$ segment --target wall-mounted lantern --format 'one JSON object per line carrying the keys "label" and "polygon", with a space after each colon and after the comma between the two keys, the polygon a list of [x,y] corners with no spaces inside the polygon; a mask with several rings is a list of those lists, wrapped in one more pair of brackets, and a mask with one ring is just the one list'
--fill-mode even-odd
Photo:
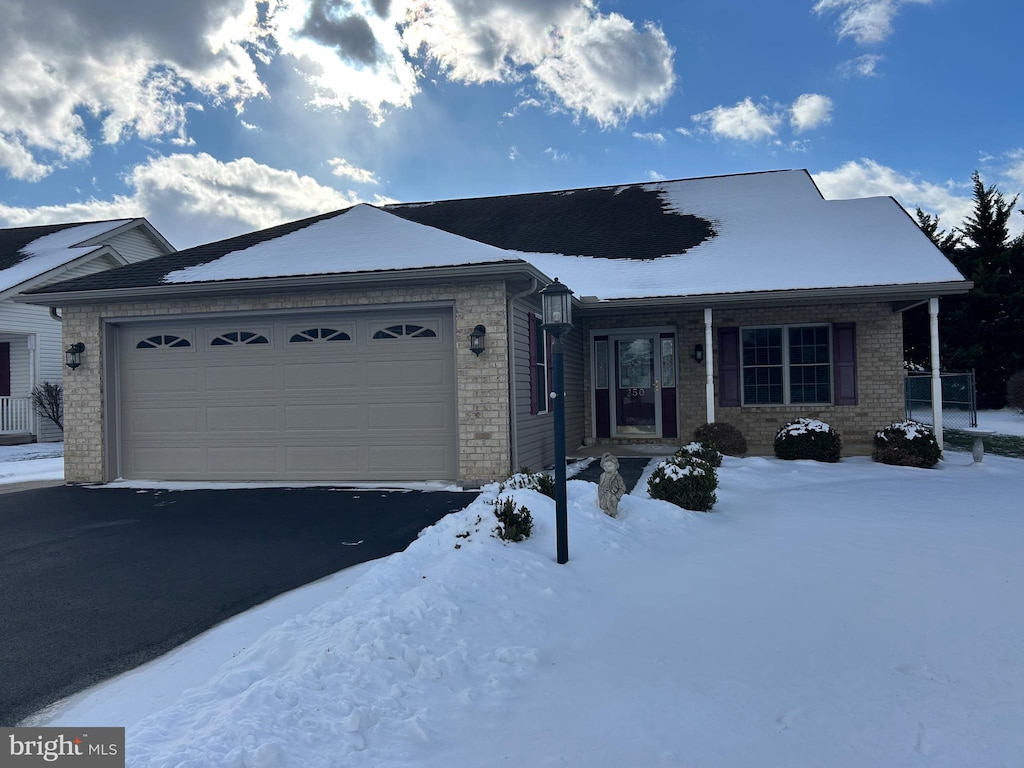
{"label": "wall-mounted lantern", "polygon": [[699,364],[704,361],[704,349],[703,345],[698,343],[694,347],[693,355],[693,359]]}
{"label": "wall-mounted lantern", "polygon": [[478,323],[470,335],[470,349],[474,354],[478,356],[485,351],[486,347],[485,341],[486,333],[486,329],[484,325]]}
{"label": "wall-mounted lantern", "polygon": [[65,363],[68,368],[72,370],[77,369],[81,364],[82,353],[84,352],[85,346],[83,342],[78,342],[71,345],[65,352]]}

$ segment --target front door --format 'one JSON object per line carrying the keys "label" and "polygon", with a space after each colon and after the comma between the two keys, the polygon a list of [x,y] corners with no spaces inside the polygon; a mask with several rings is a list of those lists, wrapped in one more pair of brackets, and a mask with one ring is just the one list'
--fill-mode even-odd
{"label": "front door", "polygon": [[615,436],[660,436],[660,399],[658,392],[660,385],[660,361],[655,353],[655,337],[646,335],[614,339],[614,353],[616,377],[615,404]]}

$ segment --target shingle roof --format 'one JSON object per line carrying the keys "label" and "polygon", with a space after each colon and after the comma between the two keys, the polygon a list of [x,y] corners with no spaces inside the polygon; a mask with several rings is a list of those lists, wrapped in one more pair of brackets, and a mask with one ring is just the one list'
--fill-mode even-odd
{"label": "shingle roof", "polygon": [[35,226],[0,229],[0,271],[7,269],[29,258],[29,254],[22,252],[24,248],[40,238],[71,228],[91,224],[105,223],[99,220],[98,222],[76,222]]}
{"label": "shingle roof", "polygon": [[161,284],[165,275],[177,270],[210,262],[232,252],[244,250],[260,243],[287,235],[319,222],[344,214],[351,208],[323,214],[187,249],[163,256],[47,286],[26,293],[70,292],[77,291],[143,287]]}

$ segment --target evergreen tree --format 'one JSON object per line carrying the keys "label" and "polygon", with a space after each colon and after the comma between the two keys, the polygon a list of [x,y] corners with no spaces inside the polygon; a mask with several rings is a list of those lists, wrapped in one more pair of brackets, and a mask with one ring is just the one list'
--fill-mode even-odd
{"label": "evergreen tree", "polygon": [[[1017,196],[1008,202],[995,185],[986,187],[976,170],[973,176],[974,210],[959,229],[961,240],[947,254],[965,277],[975,282],[969,295],[945,298],[940,316],[943,367],[950,370],[975,370],[979,408],[1001,408],[1005,403],[1005,386],[1010,374],[1024,366],[1024,281],[1023,241],[1019,238],[1010,241],[1008,224],[1017,202]],[[937,231],[938,222],[934,221],[933,233]]]}
{"label": "evergreen tree", "polygon": [[[927,302],[903,312],[904,360],[912,366],[930,370],[931,363],[930,342],[930,325]],[[940,220],[938,215],[930,215],[918,207],[916,211],[917,224],[933,243],[937,247],[955,264],[954,253],[962,244],[963,236],[953,229],[948,232],[939,228]],[[944,305],[941,311],[946,311]]]}

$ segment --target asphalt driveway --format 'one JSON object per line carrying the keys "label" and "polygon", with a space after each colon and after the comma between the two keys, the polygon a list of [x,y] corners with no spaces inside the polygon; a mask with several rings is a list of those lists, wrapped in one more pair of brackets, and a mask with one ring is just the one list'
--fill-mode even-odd
{"label": "asphalt driveway", "polygon": [[359,490],[319,488],[172,491],[73,487],[60,486],[0,495],[0,726],[10,726],[49,704],[160,655],[226,619],[275,596],[345,568],[404,549],[422,529],[473,501],[472,493]]}

